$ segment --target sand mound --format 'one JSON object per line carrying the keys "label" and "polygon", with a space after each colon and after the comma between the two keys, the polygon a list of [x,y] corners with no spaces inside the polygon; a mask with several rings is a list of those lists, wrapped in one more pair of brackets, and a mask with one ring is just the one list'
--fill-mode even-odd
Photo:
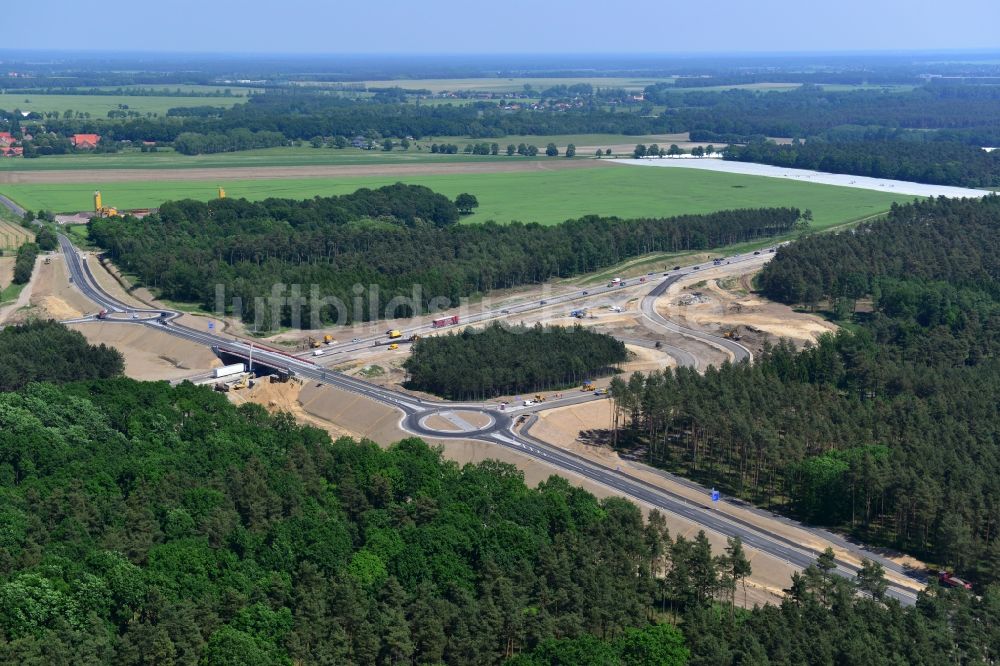
{"label": "sand mound", "polygon": [[138,324],[87,323],[70,325],[70,327],[83,333],[91,344],[107,344],[121,351],[125,359],[125,374],[130,377],[143,380],[169,380],[182,378],[221,365],[220,361],[208,348]]}

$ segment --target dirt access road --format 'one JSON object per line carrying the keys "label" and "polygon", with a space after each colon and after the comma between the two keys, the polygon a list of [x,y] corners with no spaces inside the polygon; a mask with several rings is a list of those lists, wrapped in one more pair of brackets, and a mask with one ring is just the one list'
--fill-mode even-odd
{"label": "dirt access road", "polygon": [[54,184],[155,181],[209,181],[233,179],[336,178],[399,176],[455,174],[476,174],[530,172],[594,168],[610,163],[596,160],[563,160],[478,162],[474,163],[446,162],[434,164],[330,165],[266,167],[189,168],[168,169],[49,170],[0,172],[0,184]]}

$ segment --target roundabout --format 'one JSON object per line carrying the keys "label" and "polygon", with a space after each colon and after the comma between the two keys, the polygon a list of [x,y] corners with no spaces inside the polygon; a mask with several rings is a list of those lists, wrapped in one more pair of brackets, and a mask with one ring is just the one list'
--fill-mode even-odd
{"label": "roundabout", "polygon": [[480,409],[454,409],[437,407],[407,415],[403,420],[403,428],[423,436],[439,438],[460,438],[481,437],[509,429],[512,423],[511,418],[499,411]]}

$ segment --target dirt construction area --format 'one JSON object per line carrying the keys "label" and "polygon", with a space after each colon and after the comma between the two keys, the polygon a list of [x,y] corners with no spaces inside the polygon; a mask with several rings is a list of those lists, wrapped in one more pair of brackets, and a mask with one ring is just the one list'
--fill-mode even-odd
{"label": "dirt construction area", "polygon": [[98,312],[99,308],[85,297],[69,283],[64,261],[62,255],[49,255],[49,264],[40,259],[36,266],[32,280],[31,291],[28,306],[13,315],[8,323],[13,323],[30,318],[37,318],[62,320],[79,317],[85,314]]}
{"label": "dirt construction area", "polygon": [[70,324],[69,327],[82,333],[91,344],[106,344],[119,350],[124,355],[126,376],[139,380],[151,381],[180,379],[221,365],[219,359],[206,347],[152,329],[142,325],[110,324],[101,322]]}
{"label": "dirt construction area", "polygon": [[766,339],[773,343],[782,338],[788,339],[798,346],[814,341],[820,334],[837,331],[837,327],[816,315],[798,312],[785,305],[766,300],[753,292],[752,278],[760,267],[730,266],[723,265],[700,274],[689,276],[675,284],[656,304],[658,313],[667,318],[687,327],[719,335],[731,332],[741,337],[740,343],[756,351]]}
{"label": "dirt construction area", "polygon": [[13,277],[13,272],[15,260],[15,256],[0,256],[0,290],[3,290],[11,284]]}
{"label": "dirt construction area", "polygon": [[0,184],[63,184],[147,181],[153,179],[164,181],[200,181],[213,182],[230,179],[329,178],[457,174],[503,173],[542,171],[601,167],[598,160],[552,160],[539,161],[480,163],[403,164],[258,167],[155,169],[103,169],[0,172]]}

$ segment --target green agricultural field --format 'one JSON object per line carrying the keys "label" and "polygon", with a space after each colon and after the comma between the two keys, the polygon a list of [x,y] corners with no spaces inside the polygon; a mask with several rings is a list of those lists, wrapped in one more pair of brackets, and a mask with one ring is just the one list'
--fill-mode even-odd
{"label": "green agricultural field", "polygon": [[552,224],[589,214],[628,217],[651,216],[659,217],[745,207],[793,206],[814,211],[813,228],[820,229],[864,218],[887,210],[893,201],[905,201],[912,198],[865,190],[790,181],[782,179],[682,169],[662,169],[595,163],[594,168],[504,173],[407,176],[394,177],[225,180],[206,182],[184,181],[154,181],[89,184],[0,184],[0,191],[27,208],[70,212],[90,209],[94,189],[101,189],[106,203],[121,208],[155,207],[163,201],[187,198],[206,200],[215,197],[217,184],[223,186],[229,196],[256,199],[271,197],[301,198],[345,194],[362,187],[375,187],[399,181],[425,185],[452,198],[463,191],[475,194],[482,205],[466,222],[514,220]]}
{"label": "green agricultural field", "polygon": [[[422,150],[412,147],[406,151],[398,149],[392,151],[374,150],[300,147],[282,147],[225,153],[189,156],[177,153],[170,149],[161,149],[152,153],[143,153],[138,150],[131,150],[118,153],[57,155],[28,159],[12,159],[0,160],[0,173],[7,171],[116,169],[159,169],[268,167],[407,164],[451,162],[473,162],[499,159],[491,156],[447,155],[431,154],[428,147]],[[529,158],[517,157],[522,161]]]}
{"label": "green agricultural field", "polygon": [[[631,136],[611,134],[588,134],[582,135],[530,136],[513,136],[497,139],[471,139],[467,137],[441,137],[415,141],[407,151],[397,148],[392,151],[375,150],[316,148],[306,145],[295,147],[282,147],[194,156],[181,155],[168,148],[162,148],[152,154],[134,150],[112,153],[56,155],[29,159],[0,159],[0,172],[42,170],[225,168],[339,165],[361,165],[409,163],[472,162],[508,159],[526,160],[521,156],[508,158],[504,152],[508,144],[531,143],[542,149],[550,142],[556,143],[562,154],[569,143],[574,143],[578,148],[591,147],[590,151],[577,153],[580,159],[590,157],[594,146],[610,147],[617,146],[631,147],[638,143],[668,145],[686,140],[686,135]],[[453,155],[431,154],[431,143],[453,143],[464,149],[467,143],[499,143],[501,150],[500,156],[474,156],[460,153]]]}
{"label": "green agricultural field", "polygon": [[107,95],[91,95],[83,94],[51,95],[15,92],[0,93],[0,109],[9,110],[32,111],[40,113],[53,112],[63,113],[67,110],[89,113],[93,118],[107,118],[107,111],[118,110],[120,104],[128,105],[128,109],[142,114],[151,113],[163,115],[171,108],[201,106],[205,105],[230,107],[238,103],[247,101],[244,97],[194,97]]}

